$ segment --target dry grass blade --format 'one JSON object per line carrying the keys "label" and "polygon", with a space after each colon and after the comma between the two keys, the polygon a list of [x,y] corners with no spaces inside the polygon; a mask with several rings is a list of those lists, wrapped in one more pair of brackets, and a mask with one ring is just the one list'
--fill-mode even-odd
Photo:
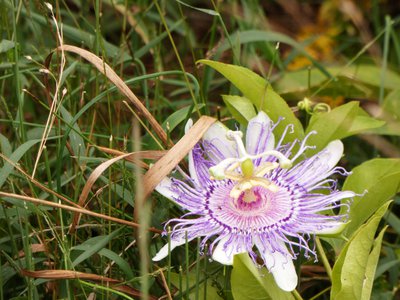
{"label": "dry grass blade", "polygon": [[[46,245],[44,244],[31,244],[30,247],[30,253],[47,252]],[[20,258],[25,257],[25,252],[26,251],[22,250],[18,252],[18,257]]]}
{"label": "dry grass blade", "polygon": [[96,281],[114,283],[119,283],[118,280],[99,275],[68,270],[43,270],[33,271],[22,269],[21,270],[22,275],[35,278],[54,279],[80,279]]}
{"label": "dry grass blade", "polygon": [[153,167],[143,176],[143,182],[144,186],[143,193],[144,193],[143,197],[146,198],[154,189],[179,163],[189,152],[201,138],[205,132],[216,120],[214,118],[206,116],[202,116],[185,135],[181,140],[168,151],[168,153],[155,163]]}
{"label": "dry grass blade", "polygon": [[[39,205],[43,205],[63,209],[69,211],[75,212],[80,214],[84,214],[121,224],[136,228],[140,227],[140,225],[136,223],[121,219],[102,214],[91,211],[83,208],[73,207],[49,201],[43,200],[36,198],[11,193],[1,192],[0,190],[0,197],[5,197],[17,199],[33,203]],[[149,231],[156,233],[161,233],[162,231],[155,228],[148,228]]]}
{"label": "dry grass blade", "polygon": [[[126,285],[122,285],[121,281],[111,278],[99,275],[68,270],[44,270],[32,271],[21,269],[21,274],[28,277],[35,278],[51,279],[55,280],[66,279],[75,279],[95,281],[95,282],[112,284],[110,286],[114,289],[136,297],[141,297],[141,292],[131,287]],[[150,296],[150,299],[154,300],[158,298],[153,296]]]}
{"label": "dry grass blade", "polygon": [[[149,168],[148,164],[147,164],[143,162],[138,158],[144,159],[148,159],[157,160],[164,156],[168,151],[164,150],[148,150],[150,151],[145,151],[135,152],[131,153],[131,156],[127,156],[125,159],[137,165],[142,168],[147,169]],[[105,147],[98,146],[97,149],[102,151],[108,154],[115,155],[123,155],[126,153],[121,151]]]}
{"label": "dry grass blade", "polygon": [[[56,119],[56,113],[59,109],[61,105],[63,99],[68,90],[64,89],[61,93],[61,86],[62,78],[66,62],[65,55],[63,50],[61,50],[61,58],[59,74],[58,78],[56,81],[56,86],[53,99],[50,98],[50,93],[48,93],[48,97],[50,101],[50,109],[48,117],[42,136],[38,152],[33,169],[32,173],[32,177],[35,177],[35,173],[42,153],[45,145],[49,136],[53,125]],[[51,17],[54,23],[56,30],[58,41],[61,48],[63,45],[63,36],[62,25],[59,27],[56,19],[51,5],[47,6],[51,13]]]}
{"label": "dry grass blade", "polygon": [[[81,192],[78,202],[79,207],[84,207],[88,196],[94,184],[104,171],[113,164],[122,159],[126,159],[129,157],[142,157],[140,152],[138,153],[124,153],[107,161],[104,162],[95,168],[89,177],[86,183]],[[80,216],[79,212],[78,214],[74,214],[72,222],[70,228],[70,233],[74,232],[75,228],[79,222]]]}
{"label": "dry grass blade", "polygon": [[0,152],[0,157],[9,163],[16,169],[21,173],[28,179],[29,179],[31,183],[38,187],[42,190],[48,192],[48,193],[53,195],[59,199],[73,206],[78,207],[79,207],[77,204],[71,201],[62,195],[57,193],[35,179],[26,172],[17,164],[12,161],[1,153]]}
{"label": "dry grass blade", "polygon": [[147,120],[157,135],[167,147],[169,143],[168,140],[167,135],[161,126],[143,104],[129,88],[121,78],[117,75],[113,69],[100,58],[94,54],[88,51],[78,47],[70,45],[63,45],[57,48],[58,51],[62,51],[71,52],[79,55],[91,63],[113,83],[120,91],[124,95],[131,101],[138,112],[143,118]]}
{"label": "dry grass blade", "polygon": [[171,292],[168,285],[165,277],[163,272],[161,270],[160,275],[161,279],[165,290],[167,294],[166,297],[167,295],[168,300],[172,300],[172,297]]}

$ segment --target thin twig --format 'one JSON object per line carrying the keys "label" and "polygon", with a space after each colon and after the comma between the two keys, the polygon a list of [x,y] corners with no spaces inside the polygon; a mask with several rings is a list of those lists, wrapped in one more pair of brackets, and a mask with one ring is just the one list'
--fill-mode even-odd
{"label": "thin twig", "polygon": [[[62,209],[92,216],[100,218],[125,225],[136,228],[140,227],[140,225],[136,223],[129,221],[109,216],[91,211],[84,208],[80,208],[74,207],[69,206],[53,202],[39,199],[27,196],[4,192],[0,192],[0,197],[7,197],[21,200],[41,205],[49,206]],[[153,227],[149,227],[148,230],[152,232],[158,233],[162,233],[162,231]]]}

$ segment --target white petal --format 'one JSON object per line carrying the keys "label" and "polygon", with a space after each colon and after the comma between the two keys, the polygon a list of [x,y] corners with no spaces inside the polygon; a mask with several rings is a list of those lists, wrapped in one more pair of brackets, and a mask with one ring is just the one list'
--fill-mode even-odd
{"label": "white petal", "polygon": [[253,155],[261,153],[266,151],[273,150],[275,145],[275,141],[274,136],[271,130],[271,121],[269,117],[261,110],[256,117],[250,120],[247,130],[246,135],[246,149],[248,153]]}
{"label": "white petal", "polygon": [[[196,170],[195,169],[195,164],[194,164],[192,151],[190,151],[188,156],[188,160],[189,172],[191,178],[197,183],[199,183],[199,182]],[[193,120],[191,119],[189,119],[186,124],[185,127],[185,134],[187,133],[192,126],[193,124]]]}
{"label": "white petal", "polygon": [[310,158],[298,164],[301,166],[307,166],[307,168],[303,169],[300,175],[296,166],[287,173],[288,177],[293,176],[292,184],[297,184],[302,186],[306,189],[312,187],[318,182],[324,179],[328,176],[330,171],[336,166],[340,159],[343,153],[343,143],[339,140],[334,140],[327,145],[324,149]]}
{"label": "white petal", "polygon": [[233,258],[235,254],[246,252],[246,250],[241,245],[233,244],[235,243],[230,243],[225,246],[226,242],[229,240],[230,236],[226,236],[220,240],[214,250],[212,255],[212,259],[225,265],[232,265],[233,263]]}
{"label": "white petal", "polygon": [[201,184],[198,177],[196,170],[195,163],[193,157],[193,151],[191,150],[188,155],[188,164],[190,177],[197,183],[195,184],[201,185]]}
{"label": "white petal", "polygon": [[203,140],[209,143],[214,146],[216,151],[209,153],[210,158],[216,163],[217,163],[226,158],[237,157],[237,147],[235,142],[231,140],[228,140],[226,135],[228,131],[228,128],[220,122],[215,122],[205,133],[203,136]]}
{"label": "white petal", "polygon": [[321,235],[333,236],[339,234],[345,229],[349,222],[330,222],[326,224],[332,225],[331,226],[331,227],[318,230],[314,231],[314,234]]}
{"label": "white petal", "polygon": [[185,135],[193,125],[193,121],[192,119],[188,119],[188,120],[185,126]]}
{"label": "white petal", "polygon": [[[159,261],[163,259],[168,256],[168,244],[167,244],[163,246],[159,251],[152,259],[154,261]],[[171,251],[178,246],[185,244],[186,241],[184,237],[183,239],[175,240],[171,239],[171,243],[170,248]]]}
{"label": "white petal", "polygon": [[[287,291],[291,291],[295,289],[297,285],[298,278],[296,272],[292,259],[288,252],[284,254],[278,251],[270,252],[267,247],[263,247],[264,252],[262,254],[265,263],[267,268],[272,274],[277,284],[282,290]],[[286,249],[286,247],[282,242],[282,247],[279,249]]]}
{"label": "white petal", "polygon": [[172,191],[172,182],[170,178],[169,177],[165,177],[156,187],[155,190],[165,197],[171,200],[174,200],[174,197],[178,197],[178,195]]}
{"label": "white petal", "polygon": [[318,154],[317,155],[324,163],[325,164],[329,166],[329,170],[336,166],[340,159],[341,159],[343,152],[344,149],[343,144],[340,140],[334,140],[327,145],[325,149]]}

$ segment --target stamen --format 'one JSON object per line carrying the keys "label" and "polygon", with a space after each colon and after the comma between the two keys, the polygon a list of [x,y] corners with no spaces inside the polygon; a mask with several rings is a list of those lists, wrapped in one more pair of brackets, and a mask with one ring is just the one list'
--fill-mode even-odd
{"label": "stamen", "polygon": [[247,152],[243,143],[242,136],[243,138],[243,133],[240,131],[233,131],[229,130],[226,135],[228,139],[232,140],[236,142],[238,148],[239,156],[242,157],[247,155]]}
{"label": "stamen", "polygon": [[[229,179],[237,182],[232,189],[230,193],[231,197],[237,200],[242,193],[246,192],[256,186],[261,186],[273,192],[278,191],[279,187],[271,183],[271,181],[264,177],[266,175],[273,170],[279,167],[286,169],[292,167],[292,161],[279,151],[275,150],[270,150],[259,154],[253,155],[248,154],[245,148],[242,138],[243,134],[239,131],[228,131],[226,135],[228,139],[232,140],[236,143],[239,156],[238,158],[227,158],[209,169],[211,179],[223,180],[224,179]],[[265,162],[256,168],[255,169],[253,161],[268,156],[276,157],[279,162]]]}

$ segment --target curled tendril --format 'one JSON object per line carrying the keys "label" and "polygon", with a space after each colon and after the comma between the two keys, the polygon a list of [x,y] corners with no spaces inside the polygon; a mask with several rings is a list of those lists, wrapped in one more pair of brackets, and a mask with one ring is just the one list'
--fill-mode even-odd
{"label": "curled tendril", "polygon": [[324,112],[330,112],[331,110],[331,108],[328,104],[324,103],[316,103],[310,100],[310,99],[306,97],[301,101],[299,101],[297,105],[300,110],[304,110],[307,113],[311,115],[312,115]]}

